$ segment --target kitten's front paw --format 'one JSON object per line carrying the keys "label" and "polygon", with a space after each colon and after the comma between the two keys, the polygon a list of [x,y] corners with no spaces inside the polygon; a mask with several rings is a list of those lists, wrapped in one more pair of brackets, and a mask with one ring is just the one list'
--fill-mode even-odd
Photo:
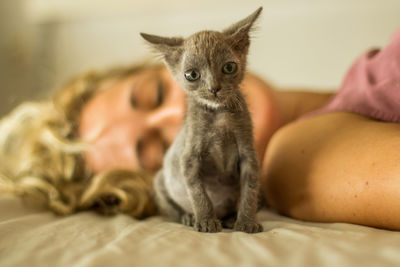
{"label": "kitten's front paw", "polygon": [[185,214],[181,217],[181,222],[183,225],[190,226],[194,226],[194,220],[195,222],[194,215],[192,214],[187,213]]}
{"label": "kitten's front paw", "polygon": [[213,218],[207,218],[209,219],[204,219],[195,222],[194,229],[200,232],[208,232],[213,233],[222,231],[222,226],[220,220]]}
{"label": "kitten's front paw", "polygon": [[240,221],[236,221],[234,228],[235,231],[240,231],[248,233],[255,233],[262,232],[263,230],[263,226],[258,223],[254,221],[246,221],[244,222]]}

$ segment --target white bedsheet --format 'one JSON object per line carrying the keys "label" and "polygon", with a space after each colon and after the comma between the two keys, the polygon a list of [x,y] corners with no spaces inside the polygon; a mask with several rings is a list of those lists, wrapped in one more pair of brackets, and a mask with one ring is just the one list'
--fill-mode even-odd
{"label": "white bedsheet", "polygon": [[91,212],[85,212],[65,217],[58,217],[49,212],[36,210],[26,207],[16,198],[2,196],[0,200],[0,267],[17,266],[49,266],[53,267],[62,266],[172,266],[203,266],[207,267],[216,266],[340,266],[400,266],[400,232],[389,231],[342,223],[326,224],[300,222],[263,210],[258,216],[264,228],[264,232],[256,234],[248,234],[225,230],[221,233],[215,234],[198,233],[182,225],[169,222],[159,216],[140,221],[124,215],[104,217]]}

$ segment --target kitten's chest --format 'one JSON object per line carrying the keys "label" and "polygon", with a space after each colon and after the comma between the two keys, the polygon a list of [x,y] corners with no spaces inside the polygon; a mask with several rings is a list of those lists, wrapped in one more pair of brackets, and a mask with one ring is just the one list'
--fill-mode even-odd
{"label": "kitten's chest", "polygon": [[237,168],[239,156],[238,155],[238,149],[235,131],[229,117],[223,116],[218,116],[209,124],[209,129],[203,136],[204,140],[202,142],[204,147],[201,155],[202,163],[202,169],[203,173],[207,173],[207,177],[219,176],[218,180],[212,180],[215,182],[219,182],[223,184],[229,184],[233,182],[237,176]]}
{"label": "kitten's chest", "polygon": [[202,125],[203,137],[210,143],[215,142],[219,145],[224,146],[235,143],[236,142],[235,138],[236,126],[235,120],[231,114],[221,113],[223,114],[218,114],[211,118],[206,122]]}

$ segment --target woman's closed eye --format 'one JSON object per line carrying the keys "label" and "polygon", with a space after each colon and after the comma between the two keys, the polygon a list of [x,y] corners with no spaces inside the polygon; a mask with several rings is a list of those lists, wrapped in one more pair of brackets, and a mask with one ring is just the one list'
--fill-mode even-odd
{"label": "woman's closed eye", "polygon": [[129,101],[131,106],[136,109],[150,110],[158,107],[162,105],[164,101],[165,95],[165,88],[163,80],[159,77],[156,82],[156,85],[148,86],[143,85],[143,83],[137,84],[139,83],[134,83],[132,87]]}
{"label": "woman's closed eye", "polygon": [[164,100],[164,96],[165,92],[164,88],[164,84],[162,80],[163,79],[159,79],[158,81],[157,92],[157,102],[156,106],[158,107],[161,106]]}

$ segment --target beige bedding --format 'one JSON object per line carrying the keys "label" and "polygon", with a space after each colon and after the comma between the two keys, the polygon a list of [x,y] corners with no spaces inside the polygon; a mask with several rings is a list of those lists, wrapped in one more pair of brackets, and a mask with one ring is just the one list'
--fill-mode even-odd
{"label": "beige bedding", "polygon": [[258,217],[265,229],[263,233],[251,234],[227,231],[216,234],[198,233],[185,226],[169,222],[159,216],[140,221],[124,215],[105,217],[89,212],[85,212],[67,217],[58,217],[49,212],[34,210],[23,205],[15,198],[2,196],[0,200],[0,266],[41,266],[108,266],[186,266],[305,266],[309,267],[318,266],[400,266],[400,233],[343,223],[328,224],[306,223],[286,218],[264,210],[260,212]]}

